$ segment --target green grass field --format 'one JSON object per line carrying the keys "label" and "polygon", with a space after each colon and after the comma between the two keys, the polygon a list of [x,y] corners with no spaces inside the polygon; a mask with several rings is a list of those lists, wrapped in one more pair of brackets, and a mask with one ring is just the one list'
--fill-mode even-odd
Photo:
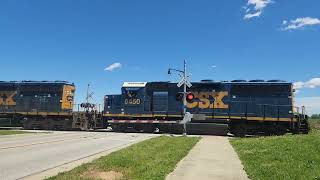
{"label": "green grass field", "polygon": [[297,179],[301,180],[310,179],[320,179],[320,120],[310,119],[312,130],[308,135],[290,135],[275,137],[246,138],[242,139],[234,139],[230,140],[241,160],[249,177],[254,180],[267,179],[273,179],[277,180],[282,179]]}
{"label": "green grass field", "polygon": [[317,130],[320,131],[320,119],[310,119],[310,125],[312,130],[317,131]]}
{"label": "green grass field", "polygon": [[69,172],[61,173],[54,177],[48,178],[51,180],[62,180],[87,179],[102,178],[104,176],[111,176],[115,175],[120,179],[128,179],[132,180],[137,179],[141,180],[142,179],[150,180],[155,179],[159,180],[164,179],[169,173],[173,171],[177,163],[184,157],[185,157],[192,148],[200,139],[196,137],[171,137],[163,136],[156,138],[150,139],[113,153],[87,164],[82,165]]}
{"label": "green grass field", "polygon": [[0,136],[3,135],[11,135],[20,134],[24,134],[33,133],[31,132],[22,131],[8,130],[0,130]]}

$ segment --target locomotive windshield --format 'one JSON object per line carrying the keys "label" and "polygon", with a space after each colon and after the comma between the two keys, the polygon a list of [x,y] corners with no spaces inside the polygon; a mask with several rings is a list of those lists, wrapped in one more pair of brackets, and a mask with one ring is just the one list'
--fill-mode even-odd
{"label": "locomotive windshield", "polygon": [[137,97],[138,93],[138,92],[140,88],[125,88],[125,93],[128,98],[133,98]]}
{"label": "locomotive windshield", "polygon": [[137,87],[127,87],[129,88],[124,88],[123,90],[123,94],[125,98],[124,99],[124,104],[127,105],[137,105],[141,104],[141,98],[139,96],[139,91],[143,88]]}

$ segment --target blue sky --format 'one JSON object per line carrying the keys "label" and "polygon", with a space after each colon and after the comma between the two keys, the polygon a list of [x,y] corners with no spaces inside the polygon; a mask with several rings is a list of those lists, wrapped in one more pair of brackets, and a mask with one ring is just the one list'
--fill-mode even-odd
{"label": "blue sky", "polygon": [[[192,0],[138,0],[134,1],[114,0],[60,0],[51,1],[37,0],[1,0],[0,5],[0,44],[1,80],[67,80],[76,84],[77,88],[77,100],[81,101],[85,95],[86,84],[92,84],[96,101],[100,102],[104,94],[119,93],[123,81],[148,81],[177,80],[177,76],[167,76],[168,67],[179,68],[183,65],[183,59],[187,59],[193,82],[203,79],[225,80],[242,79],[281,79],[293,82],[303,81],[306,85],[302,85],[297,95],[299,103],[308,103],[312,112],[320,112],[320,104],[313,100],[320,96],[319,83],[316,79],[314,86],[308,86],[308,81],[320,77],[320,19],[320,0],[293,1],[289,0],[229,0],[223,1],[201,0],[196,1]],[[120,63],[121,67],[111,71],[103,70],[114,63]]]}

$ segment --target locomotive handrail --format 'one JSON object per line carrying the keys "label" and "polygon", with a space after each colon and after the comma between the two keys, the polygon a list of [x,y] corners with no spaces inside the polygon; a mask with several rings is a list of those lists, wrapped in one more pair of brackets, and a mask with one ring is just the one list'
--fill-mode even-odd
{"label": "locomotive handrail", "polygon": [[278,118],[278,122],[280,119],[280,106],[277,106],[277,110]]}

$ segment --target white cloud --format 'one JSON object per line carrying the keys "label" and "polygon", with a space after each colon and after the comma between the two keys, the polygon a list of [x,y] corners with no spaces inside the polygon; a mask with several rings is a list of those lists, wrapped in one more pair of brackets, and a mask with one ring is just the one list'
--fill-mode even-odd
{"label": "white cloud", "polygon": [[298,90],[296,89],[302,89],[304,86],[304,82],[295,82],[294,85],[294,89]]}
{"label": "white cloud", "polygon": [[259,17],[260,16],[262,12],[260,11],[259,11],[255,13],[249,13],[244,16],[244,19],[249,19],[255,17]]}
{"label": "white cloud", "polygon": [[262,10],[269,4],[273,2],[270,0],[248,0],[247,6],[248,5],[254,5],[254,9],[258,11],[261,10]]}
{"label": "white cloud", "polygon": [[302,17],[304,18],[298,18],[294,20],[289,21],[289,22],[285,20],[283,21],[283,25],[285,25],[286,26],[281,29],[285,31],[290,30],[301,29],[305,27],[305,26],[309,26],[320,25],[320,19],[316,18],[306,17]]}
{"label": "white cloud", "polygon": [[216,68],[217,66],[216,65],[212,65],[211,68]]}
{"label": "white cloud", "polygon": [[274,2],[270,0],[248,0],[247,5],[243,8],[245,8],[246,13],[244,17],[245,20],[250,19],[254,17],[259,17],[262,13],[264,8],[268,5]]}
{"label": "white cloud", "polygon": [[114,63],[110,65],[106,68],[103,70],[111,72],[117,69],[119,69],[123,66],[122,65],[121,63]]}
{"label": "white cloud", "polygon": [[320,97],[303,97],[301,98],[296,98],[295,105],[296,106],[300,107],[305,106],[306,108],[307,113],[310,115],[315,114],[319,114],[320,112]]}
{"label": "white cloud", "polygon": [[297,90],[305,88],[315,88],[320,87],[320,78],[314,78],[312,79],[308,80],[310,81],[302,82],[303,81],[295,82],[294,84],[294,88]]}
{"label": "white cloud", "polygon": [[310,80],[305,83],[305,87],[308,88],[313,88],[320,87],[320,78],[314,78]]}

